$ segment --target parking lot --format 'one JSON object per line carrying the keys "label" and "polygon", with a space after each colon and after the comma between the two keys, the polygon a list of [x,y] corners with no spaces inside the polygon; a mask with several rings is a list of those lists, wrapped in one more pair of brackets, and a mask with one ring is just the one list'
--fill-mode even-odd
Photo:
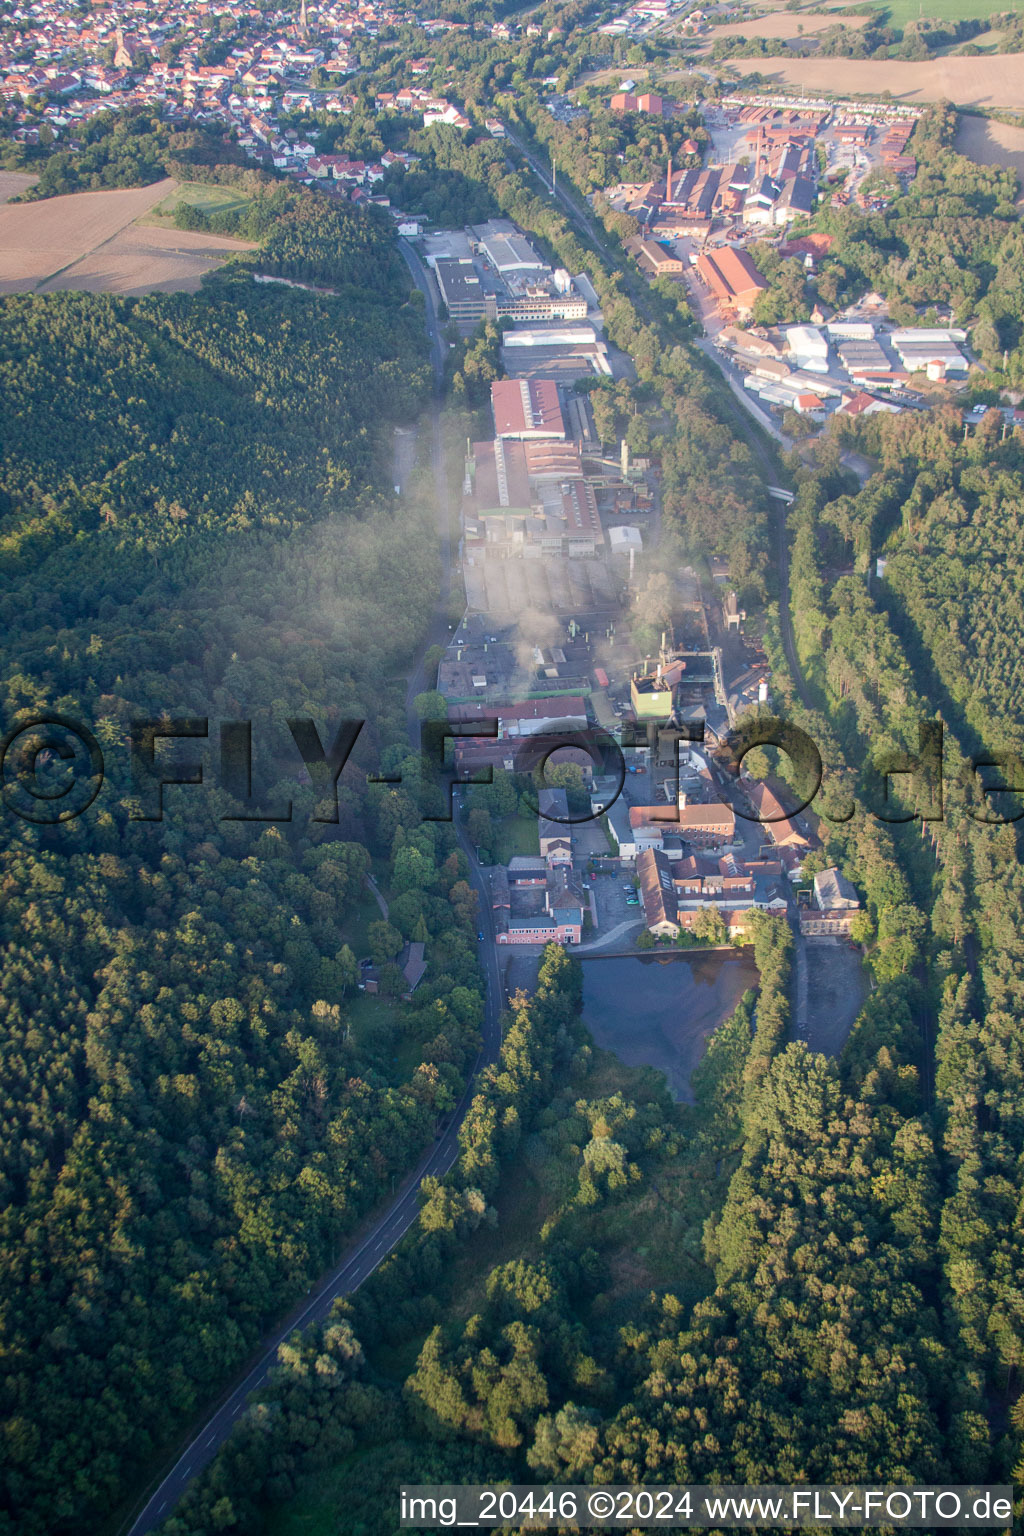
{"label": "parking lot", "polygon": [[[637,933],[642,925],[643,911],[629,876],[618,873],[616,865],[616,873],[593,877],[593,892],[598,913],[599,924],[597,934],[587,934],[587,942],[604,938],[617,926],[626,922],[635,923]],[[633,934],[623,934],[620,941],[624,946],[637,936]],[[633,897],[632,903],[627,900],[626,886]]]}

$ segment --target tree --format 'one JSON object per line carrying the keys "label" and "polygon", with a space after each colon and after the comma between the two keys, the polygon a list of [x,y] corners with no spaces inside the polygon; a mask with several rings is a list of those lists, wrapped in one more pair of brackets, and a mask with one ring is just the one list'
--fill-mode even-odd
{"label": "tree", "polygon": [[554,1415],[542,1415],[538,1418],[534,1441],[527,1455],[528,1464],[540,1477],[570,1481],[582,1476],[598,1461],[600,1450],[600,1434],[596,1413],[569,1402]]}
{"label": "tree", "polygon": [[375,966],[381,967],[396,957],[403,947],[402,935],[387,921],[380,920],[370,923],[367,931],[370,950]]}
{"label": "tree", "polygon": [[717,906],[712,903],[702,907],[696,915],[692,930],[695,937],[709,944],[721,944],[726,941],[727,932],[724,920]]}
{"label": "tree", "polygon": [[484,808],[472,808],[467,818],[467,828],[470,838],[475,845],[490,847],[493,829],[489,811]]}
{"label": "tree", "polygon": [[444,696],[435,690],[429,690],[416,695],[412,705],[421,720],[441,721],[448,719],[448,708],[447,701]]}

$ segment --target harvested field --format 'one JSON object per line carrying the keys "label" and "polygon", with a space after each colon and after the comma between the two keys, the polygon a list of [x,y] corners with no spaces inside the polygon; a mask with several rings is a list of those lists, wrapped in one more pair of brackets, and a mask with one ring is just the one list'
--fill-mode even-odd
{"label": "harvested field", "polygon": [[1024,53],[992,56],[939,58],[933,61],[856,60],[823,58],[757,59],[756,68],[771,81],[814,94],[836,93],[838,87],[843,95],[859,95],[875,99],[888,90],[897,101],[925,102],[946,99],[964,105],[1024,109]]}
{"label": "harvested field", "polygon": [[706,36],[709,44],[721,37],[742,36],[750,38],[780,39],[787,40],[809,35],[840,23],[850,28],[859,28],[865,25],[869,18],[863,15],[837,17],[826,12],[812,12],[800,13],[778,12],[758,16],[746,21],[714,26]]}
{"label": "harvested field", "polygon": [[72,194],[25,205],[6,205],[0,209],[0,291],[14,291],[37,286],[100,247],[171,192],[175,183],[169,179],[145,188]]}
{"label": "harvested field", "polygon": [[1024,129],[999,122],[971,116],[964,116],[960,120],[955,143],[956,151],[979,164],[1009,167],[1016,171],[1020,182],[1019,201],[1024,201]]}
{"label": "harvested field", "polygon": [[252,247],[243,242],[206,233],[132,225],[37,289],[43,293],[68,290],[136,295],[157,291],[197,291],[204,273],[216,269],[232,252]]}
{"label": "harvested field", "polygon": [[6,203],[11,198],[25,191],[39,179],[35,176],[30,174],[0,170],[0,204]]}
{"label": "harvested field", "polygon": [[146,188],[73,194],[30,204],[0,206],[0,293],[32,291],[49,292],[67,289],[127,294],[197,288],[202,276],[245,243],[207,234],[141,227],[137,222],[175,190],[176,182],[167,179]]}

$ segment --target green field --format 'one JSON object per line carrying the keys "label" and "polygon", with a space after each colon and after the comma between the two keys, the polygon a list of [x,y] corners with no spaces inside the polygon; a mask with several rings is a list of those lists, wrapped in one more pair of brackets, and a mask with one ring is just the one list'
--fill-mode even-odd
{"label": "green field", "polygon": [[921,16],[942,20],[955,20],[984,19],[996,12],[1020,10],[1020,6],[995,4],[992,0],[889,0],[886,4],[878,6],[879,10],[886,12],[889,23],[894,27],[901,29]]}
{"label": "green field", "polygon": [[495,823],[494,847],[490,851],[495,862],[501,864],[507,864],[514,855],[537,856],[539,852],[538,834],[536,817],[524,816],[514,816]]}
{"label": "green field", "polygon": [[142,223],[162,225],[172,221],[177,207],[185,202],[207,213],[234,212],[244,209],[252,199],[235,188],[199,182],[183,182],[147,215]]}

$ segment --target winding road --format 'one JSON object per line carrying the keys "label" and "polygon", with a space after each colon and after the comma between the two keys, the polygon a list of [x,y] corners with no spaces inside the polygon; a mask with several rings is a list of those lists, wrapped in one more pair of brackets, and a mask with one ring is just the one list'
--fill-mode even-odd
{"label": "winding road", "polygon": [[[441,1133],[406,1178],[389,1204],[365,1224],[312,1295],[267,1337],[242,1374],[210,1411],[133,1518],[121,1528],[125,1536],[147,1536],[169,1517],[192,1482],[216,1456],[247,1407],[252,1394],[264,1386],[276,1364],[278,1348],[297,1330],[326,1320],[336,1299],[356,1290],[390,1254],[419,1216],[419,1188],[426,1176],[442,1177],[457,1160],[459,1132],[476,1090],[476,1078],[483,1066],[497,1061],[501,1044],[502,989],[489,895],[463,828],[458,829],[459,840],[470,861],[470,880],[479,898],[478,924],[485,937],[480,947],[486,990],[481,1049],[465,1091]],[[442,572],[438,603],[407,686],[407,710],[413,722],[412,699],[425,687],[423,657],[428,646],[448,639],[448,608],[451,590],[451,531],[449,499],[440,420],[440,395],[446,351],[430,283],[415,253],[403,240],[399,243],[416,285],[424,295],[434,377],[434,396],[431,413],[433,475],[435,479]]]}

